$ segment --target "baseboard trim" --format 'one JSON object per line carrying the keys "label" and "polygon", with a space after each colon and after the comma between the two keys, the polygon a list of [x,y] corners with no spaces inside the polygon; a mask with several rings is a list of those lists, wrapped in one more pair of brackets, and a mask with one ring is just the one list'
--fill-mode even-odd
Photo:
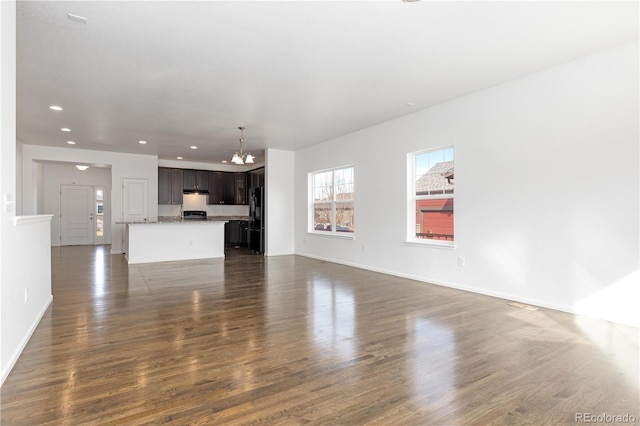
{"label": "baseboard trim", "polygon": [[0,380],[0,387],[2,385],[14,366],[32,336],[47,310],[52,303],[53,299],[53,295],[50,295],[43,307],[27,331],[20,344],[16,349],[10,358],[9,361],[3,369],[1,373]]}
{"label": "baseboard trim", "polygon": [[577,311],[571,306],[557,304],[542,300],[528,298],[510,294],[492,291],[474,287],[438,280],[434,280],[427,278],[385,269],[372,267],[351,262],[346,262],[305,253],[296,253],[296,255],[357,268],[416,281],[423,283],[437,285],[455,289],[511,301],[517,302],[567,313],[577,316],[587,317],[627,326],[640,327],[640,324],[620,322],[615,319],[602,316],[590,315],[587,313]]}

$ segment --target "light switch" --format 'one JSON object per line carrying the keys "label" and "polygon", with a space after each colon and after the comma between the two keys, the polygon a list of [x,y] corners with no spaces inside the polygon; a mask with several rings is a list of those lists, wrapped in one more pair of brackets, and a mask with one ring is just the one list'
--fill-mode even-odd
{"label": "light switch", "polygon": [[13,211],[13,195],[11,194],[5,193],[4,196],[4,213],[8,213]]}

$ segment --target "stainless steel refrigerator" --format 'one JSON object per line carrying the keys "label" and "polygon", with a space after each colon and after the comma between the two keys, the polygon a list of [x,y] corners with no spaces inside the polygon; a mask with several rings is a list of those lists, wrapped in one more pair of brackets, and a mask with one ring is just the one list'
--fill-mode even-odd
{"label": "stainless steel refrigerator", "polygon": [[249,249],[256,253],[264,254],[264,218],[264,187],[256,187],[249,190],[249,213],[248,236],[248,243]]}

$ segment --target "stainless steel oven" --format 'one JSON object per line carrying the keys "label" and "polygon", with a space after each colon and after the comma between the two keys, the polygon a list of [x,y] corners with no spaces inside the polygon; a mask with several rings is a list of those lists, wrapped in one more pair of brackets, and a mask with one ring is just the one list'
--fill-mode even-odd
{"label": "stainless steel oven", "polygon": [[191,210],[187,210],[183,212],[183,220],[207,220],[207,212],[205,211]]}

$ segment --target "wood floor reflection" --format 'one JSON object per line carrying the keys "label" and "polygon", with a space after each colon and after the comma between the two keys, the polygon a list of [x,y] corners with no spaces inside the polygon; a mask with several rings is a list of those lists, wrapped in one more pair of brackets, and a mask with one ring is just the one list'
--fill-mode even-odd
{"label": "wood floor reflection", "polygon": [[574,424],[578,413],[630,415],[639,421],[638,329],[543,309],[526,310],[497,299],[296,256],[265,257],[234,252],[225,259],[128,265],[120,255],[109,255],[109,246],[52,248],[53,303],[2,388],[2,425],[73,424],[366,424],[466,425],[475,424]]}

